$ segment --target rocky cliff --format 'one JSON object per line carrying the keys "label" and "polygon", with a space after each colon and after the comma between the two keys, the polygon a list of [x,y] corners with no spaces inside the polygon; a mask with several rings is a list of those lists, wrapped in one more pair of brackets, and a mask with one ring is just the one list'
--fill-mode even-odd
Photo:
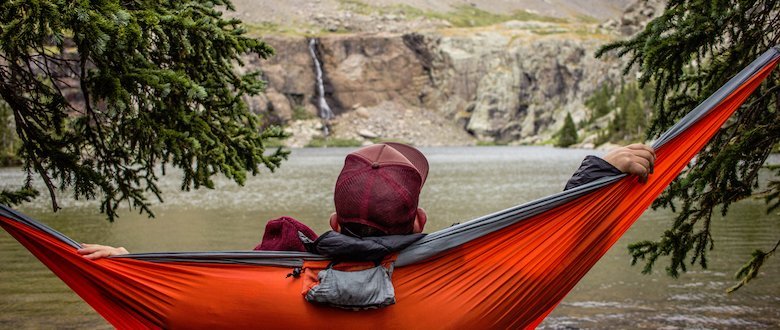
{"label": "rocky cliff", "polygon": [[[315,52],[322,65],[326,100],[337,116],[333,131],[335,136],[357,139],[366,138],[398,139],[423,145],[464,144],[474,143],[474,139],[502,143],[536,143],[548,140],[560,126],[567,113],[571,113],[576,122],[586,118],[588,110],[583,105],[584,99],[604,82],[620,80],[620,65],[614,60],[596,60],[592,53],[609,37],[598,30],[560,30],[560,26],[530,22],[505,22],[501,26],[482,29],[446,30],[401,34],[376,33],[319,36]],[[248,62],[250,68],[260,69],[269,83],[265,94],[251,100],[252,109],[293,128],[299,137],[292,145],[301,145],[318,132],[300,121],[317,115],[314,58],[309,54],[309,38],[292,36],[263,38],[276,49],[277,55],[270,60]],[[438,133],[443,137],[427,137],[422,132],[414,136],[410,131]],[[320,124],[315,120],[308,120],[309,126]]]}
{"label": "rocky cliff", "polygon": [[592,54],[603,43],[603,39],[561,37],[557,35],[535,36],[510,35],[494,32],[484,32],[474,35],[441,37],[429,36],[433,60],[431,74],[434,78],[428,88],[426,107],[435,108],[462,125],[464,129],[478,139],[506,143],[510,142],[535,143],[549,139],[562,123],[568,111],[578,121],[586,118],[587,110],[583,104],[585,98],[604,82],[619,79],[619,67],[615,61],[595,60]]}

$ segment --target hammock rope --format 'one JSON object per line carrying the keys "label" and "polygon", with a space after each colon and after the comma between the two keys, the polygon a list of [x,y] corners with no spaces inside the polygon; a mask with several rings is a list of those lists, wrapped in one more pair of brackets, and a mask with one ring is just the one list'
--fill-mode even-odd
{"label": "hammock rope", "polygon": [[355,312],[314,306],[303,300],[301,279],[287,277],[292,267],[323,269],[329,260],[311,253],[247,251],[137,253],[91,261],[77,254],[78,243],[53,229],[5,206],[0,206],[0,225],[48,267],[109,322],[117,328],[286,328],[293,324],[300,326],[407,328],[496,327],[507,328],[532,328],[539,324],[591,268],[628,229],[771,72],[780,58],[780,49],[771,48],[656,140],[653,145],[657,155],[655,170],[646,183],[640,183],[636,177],[621,175],[603,178],[585,185],[469,221],[428,235],[399,253],[393,278],[398,304],[383,309]]}

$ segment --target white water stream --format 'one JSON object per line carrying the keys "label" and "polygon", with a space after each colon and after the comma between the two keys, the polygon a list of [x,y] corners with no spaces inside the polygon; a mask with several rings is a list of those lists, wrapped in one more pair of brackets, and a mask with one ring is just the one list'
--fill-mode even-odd
{"label": "white water stream", "polygon": [[324,120],[323,131],[325,136],[329,135],[327,121],[331,120],[335,115],[327,103],[325,97],[323,79],[323,73],[320,61],[317,56],[316,49],[317,40],[313,38],[309,42],[309,50],[315,66],[316,74],[316,80],[318,101],[319,117]]}

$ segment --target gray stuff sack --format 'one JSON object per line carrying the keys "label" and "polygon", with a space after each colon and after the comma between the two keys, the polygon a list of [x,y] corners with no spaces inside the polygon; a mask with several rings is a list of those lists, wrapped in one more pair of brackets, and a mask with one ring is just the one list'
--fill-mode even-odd
{"label": "gray stuff sack", "polygon": [[340,271],[332,268],[332,265],[318,273],[319,284],[315,286],[306,293],[305,298],[308,302],[318,303],[340,308],[356,310],[381,308],[394,304],[395,300],[394,288],[391,279],[393,267],[391,263],[388,269],[380,265],[369,269],[358,271]]}

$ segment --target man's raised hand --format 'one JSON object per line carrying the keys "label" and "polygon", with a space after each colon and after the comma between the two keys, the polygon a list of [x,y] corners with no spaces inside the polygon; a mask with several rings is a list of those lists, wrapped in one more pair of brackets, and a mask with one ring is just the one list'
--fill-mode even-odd
{"label": "man's raised hand", "polygon": [[639,176],[641,182],[646,182],[648,175],[652,173],[654,164],[656,158],[655,151],[649,146],[637,143],[614,149],[607,153],[603,158],[606,161],[611,164],[619,170],[625,173]]}

